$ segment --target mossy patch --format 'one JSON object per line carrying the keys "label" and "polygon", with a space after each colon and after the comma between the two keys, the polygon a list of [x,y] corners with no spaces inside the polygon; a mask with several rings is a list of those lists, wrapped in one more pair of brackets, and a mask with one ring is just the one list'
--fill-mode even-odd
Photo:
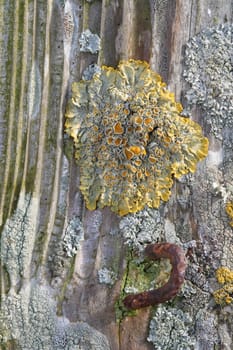
{"label": "mossy patch", "polygon": [[143,292],[144,291],[157,288],[164,284],[168,280],[170,272],[170,263],[166,260],[161,260],[161,262],[151,261],[137,256],[131,251],[129,251],[127,257],[127,267],[123,278],[122,283],[121,293],[119,298],[115,305],[116,318],[119,323],[124,317],[128,316],[132,316],[136,315],[137,311],[133,310],[129,310],[124,306],[123,301],[127,294]]}

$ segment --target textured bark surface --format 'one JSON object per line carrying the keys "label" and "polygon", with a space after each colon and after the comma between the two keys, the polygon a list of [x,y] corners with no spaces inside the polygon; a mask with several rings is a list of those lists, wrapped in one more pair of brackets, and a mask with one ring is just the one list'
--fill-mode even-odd
{"label": "textured bark surface", "polygon": [[[182,77],[184,66],[184,48],[189,39],[207,27],[225,23],[231,24],[233,16],[233,0],[98,0],[88,1],[68,0],[8,1],[0,0],[0,77],[1,81],[0,106],[0,165],[1,285],[0,343],[1,349],[101,349],[124,350],[175,349],[182,345],[186,349],[233,349],[233,304],[221,308],[216,306],[211,292],[219,287],[215,278],[215,270],[222,265],[233,269],[233,254],[232,231],[225,209],[226,198],[233,196],[233,130],[225,127],[220,131],[222,138],[216,138],[211,132],[200,107],[192,107],[192,118],[201,125],[210,142],[208,158],[199,164],[196,173],[175,182],[170,200],[151,216],[160,214],[158,240],[179,244],[189,248],[189,264],[186,275],[186,283],[181,293],[174,302],[153,310],[149,308],[140,310],[133,316],[126,316],[116,323],[115,304],[119,298],[130,269],[128,248],[119,230],[120,218],[108,209],[87,211],[79,189],[79,167],[74,159],[72,142],[63,132],[65,104],[71,95],[71,83],[80,79],[85,68],[94,63],[116,66],[120,59],[134,58],[148,61],[153,69],[160,74],[176,97],[186,107],[184,95],[189,86]],[[79,37],[86,28],[101,37],[101,48],[100,53],[80,52]],[[113,283],[100,283],[98,272],[105,267],[114,273]],[[154,323],[155,333],[153,343],[147,341],[150,321],[155,314],[162,324]],[[179,332],[173,335],[170,346],[159,347],[162,340],[171,337],[170,319]],[[83,237],[82,241],[73,243],[74,251],[70,252],[65,237]]]}

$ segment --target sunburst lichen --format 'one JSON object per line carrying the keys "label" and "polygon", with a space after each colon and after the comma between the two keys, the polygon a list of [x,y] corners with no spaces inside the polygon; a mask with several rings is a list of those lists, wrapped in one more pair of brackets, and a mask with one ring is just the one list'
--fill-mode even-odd
{"label": "sunburst lichen", "polygon": [[224,285],[221,289],[216,290],[213,294],[216,303],[219,304],[229,304],[233,302],[233,271],[225,267],[221,267],[217,269],[216,273],[216,277],[219,283]]}
{"label": "sunburst lichen", "polygon": [[76,157],[79,161],[81,180],[80,188],[84,196],[87,208],[93,210],[97,205],[101,208],[105,206],[110,206],[112,210],[120,215],[136,212],[142,209],[146,204],[150,207],[159,208],[160,200],[167,201],[170,196],[170,190],[173,182],[172,177],[178,178],[189,172],[194,172],[196,168],[196,163],[207,155],[208,141],[202,134],[200,126],[191,120],[181,116],[182,106],[175,102],[174,94],[167,90],[159,75],[152,71],[146,62],[130,60],[121,62],[116,70],[111,67],[103,66],[100,73],[95,74],[92,80],[74,83],[72,89],[73,93],[67,107],[65,129],[68,134],[73,137],[76,149]]}
{"label": "sunburst lichen", "polygon": [[230,224],[233,228],[233,202],[228,202],[227,204],[226,202],[226,206],[225,208],[226,212],[228,215],[230,219],[229,225]]}

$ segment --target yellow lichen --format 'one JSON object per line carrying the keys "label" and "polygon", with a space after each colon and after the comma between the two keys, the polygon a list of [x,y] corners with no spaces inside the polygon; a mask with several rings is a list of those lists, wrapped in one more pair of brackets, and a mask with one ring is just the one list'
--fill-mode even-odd
{"label": "yellow lichen", "polygon": [[229,269],[225,267],[221,267],[217,269],[216,274],[217,281],[221,284],[223,284],[233,282],[233,271],[232,271]]}
{"label": "yellow lichen", "polygon": [[221,267],[217,269],[216,273],[216,277],[217,281],[221,284],[223,284],[223,287],[217,290],[213,293],[214,298],[216,303],[221,305],[225,304],[229,304],[233,302],[233,271],[225,267]]}
{"label": "yellow lichen", "polygon": [[229,225],[230,224],[233,228],[233,202],[228,202],[226,205],[226,212],[228,215],[230,219]]}
{"label": "yellow lichen", "polygon": [[[67,106],[65,128],[66,132],[73,137],[76,149],[76,155],[80,168],[80,188],[84,196],[87,208],[91,209],[107,206],[120,215],[139,211],[146,205],[157,208],[160,204],[160,200],[167,201],[170,196],[170,192],[173,181],[172,177],[178,178],[184,174],[195,171],[197,162],[205,158],[208,150],[208,141],[202,134],[200,126],[191,120],[181,116],[182,106],[175,102],[174,94],[166,90],[165,85],[158,74],[152,71],[146,62],[131,60],[121,62],[116,70],[111,67],[103,66],[100,73],[95,74],[92,80],[74,83],[72,89],[72,97]],[[111,165],[114,159],[115,165]]]}

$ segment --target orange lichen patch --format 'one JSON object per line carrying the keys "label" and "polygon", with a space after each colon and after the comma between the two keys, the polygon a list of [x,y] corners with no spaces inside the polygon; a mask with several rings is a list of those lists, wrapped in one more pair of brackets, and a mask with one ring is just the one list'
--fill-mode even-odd
{"label": "orange lichen patch", "polygon": [[137,146],[132,146],[128,147],[128,150],[134,154],[135,155],[139,155],[143,152],[142,151],[141,147]]}
{"label": "orange lichen patch", "polygon": [[233,202],[229,202],[225,204],[227,205],[226,206],[225,208],[226,212],[228,215],[230,219],[230,222],[229,222],[232,227],[233,227]]}
{"label": "orange lichen patch", "polygon": [[111,175],[109,174],[105,174],[104,176],[104,180],[107,181],[111,180]]}
{"label": "orange lichen patch", "polygon": [[168,144],[168,146],[171,142],[171,137],[167,136],[165,136],[164,135],[163,140],[165,143],[166,144]]}
{"label": "orange lichen patch", "polygon": [[216,274],[216,278],[219,283],[223,285],[223,287],[217,290],[213,293],[214,298],[216,303],[221,305],[224,304],[229,304],[233,302],[233,271],[226,267],[221,267],[217,269]]}
{"label": "orange lichen patch", "polygon": [[107,135],[112,135],[112,129],[110,129],[106,128],[105,133]]}
{"label": "orange lichen patch", "polygon": [[144,124],[147,125],[152,123],[155,121],[151,118],[147,117],[146,119],[145,117]]}
{"label": "orange lichen patch", "polygon": [[114,134],[123,134],[124,130],[124,129],[121,124],[122,123],[118,122],[114,125]]}
{"label": "orange lichen patch", "polygon": [[148,133],[152,132],[154,129],[154,127],[152,126],[147,126],[147,129]]}
{"label": "orange lichen patch", "polygon": [[140,116],[136,116],[133,118],[133,122],[136,124],[141,125],[143,121],[143,118]]}
{"label": "orange lichen patch", "polygon": [[166,201],[170,198],[173,177],[178,178],[184,174],[195,171],[197,162],[205,158],[208,150],[208,141],[202,134],[200,126],[188,118],[181,117],[182,106],[175,101],[174,94],[166,90],[166,84],[162,82],[161,77],[150,69],[149,65],[145,62],[131,60],[120,63],[116,70],[105,66],[91,80],[74,83],[72,91],[72,98],[68,103],[66,113],[65,130],[73,138],[76,149],[76,155],[80,169],[80,187],[89,210],[98,207],[110,206],[112,210],[120,215],[136,212],[147,206],[158,208],[161,200]]}
{"label": "orange lichen patch", "polygon": [[156,107],[152,109],[152,115],[157,115],[159,113],[159,109],[160,108]]}
{"label": "orange lichen patch", "polygon": [[112,115],[113,118],[116,119],[118,118],[118,113],[114,112]]}
{"label": "orange lichen patch", "polygon": [[129,142],[128,141],[127,139],[123,137],[122,140],[122,145],[125,146],[127,146],[125,145]]}
{"label": "orange lichen patch", "polygon": [[112,144],[113,140],[113,138],[112,137],[108,137],[107,140],[107,144],[110,145]]}
{"label": "orange lichen patch", "polygon": [[132,172],[135,173],[137,172],[137,168],[135,167],[131,164],[127,164],[124,166]]}
{"label": "orange lichen patch", "polygon": [[156,157],[154,157],[154,156],[150,154],[148,158],[150,163],[152,163],[152,164],[156,163]]}
{"label": "orange lichen patch", "polygon": [[130,113],[129,109],[123,109],[123,114],[128,115]]}
{"label": "orange lichen patch", "polygon": [[116,146],[118,146],[122,143],[122,139],[118,138],[117,139],[116,138],[114,142]]}
{"label": "orange lichen patch", "polygon": [[142,160],[138,159],[136,159],[133,164],[135,164],[137,166],[141,166],[142,162]]}
{"label": "orange lichen patch", "polygon": [[141,170],[140,170],[136,172],[136,178],[139,180],[143,178],[143,174]]}
{"label": "orange lichen patch", "polygon": [[126,147],[124,151],[125,155],[128,160],[130,160],[134,157],[134,153],[131,151],[130,150],[130,149]]}
{"label": "orange lichen patch", "polygon": [[139,133],[143,131],[143,127],[141,126],[137,126],[135,129],[135,131]]}
{"label": "orange lichen patch", "polygon": [[121,173],[122,176],[125,177],[129,174],[128,173],[126,170],[123,170]]}

